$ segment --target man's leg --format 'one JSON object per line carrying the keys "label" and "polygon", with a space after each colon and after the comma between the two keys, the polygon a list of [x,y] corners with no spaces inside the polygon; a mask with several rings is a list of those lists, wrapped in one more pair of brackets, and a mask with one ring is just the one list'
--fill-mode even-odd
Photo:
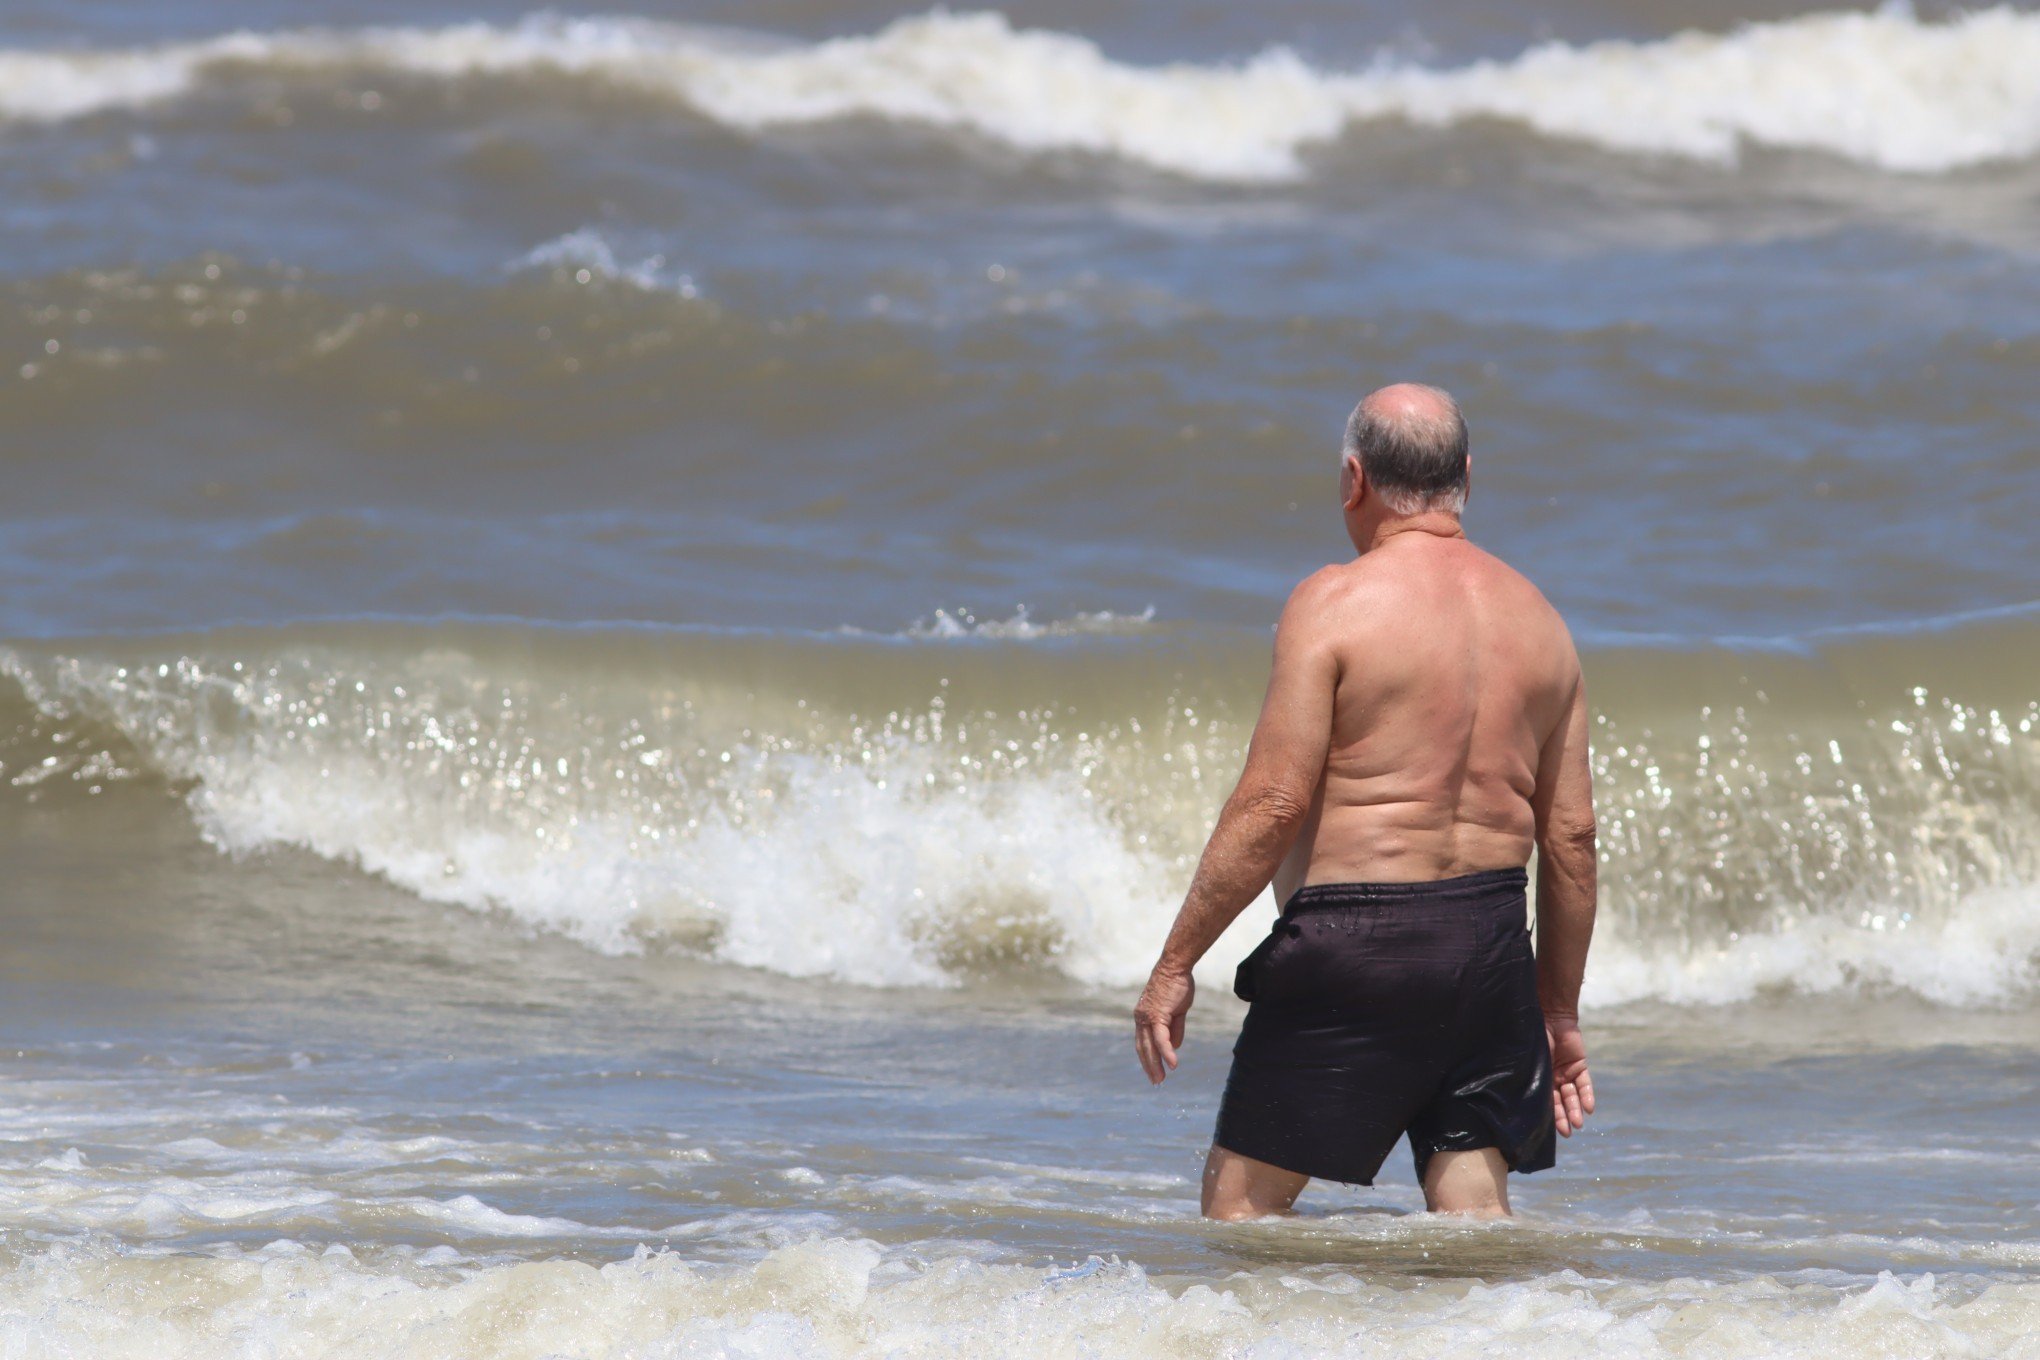
{"label": "man's leg", "polygon": [[1510,1216],[1506,1180],[1509,1166],[1499,1151],[1493,1147],[1467,1151],[1443,1151],[1433,1154],[1427,1163],[1423,1184],[1427,1209],[1432,1212],[1490,1218]]}
{"label": "man's leg", "polygon": [[1288,1214],[1294,1202],[1310,1178],[1213,1145],[1208,1156],[1202,1184],[1202,1212],[1206,1217],[1221,1220],[1240,1220]]}

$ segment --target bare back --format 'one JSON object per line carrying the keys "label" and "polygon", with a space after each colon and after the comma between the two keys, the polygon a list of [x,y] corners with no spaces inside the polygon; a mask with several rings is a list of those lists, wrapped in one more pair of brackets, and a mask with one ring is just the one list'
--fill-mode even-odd
{"label": "bare back", "polygon": [[[1206,1171],[1205,1213],[1225,1219],[1285,1211],[1313,1174],[1367,1182],[1396,1137],[1408,1135],[1430,1208],[1507,1213],[1506,1174],[1550,1166],[1549,1151],[1508,1144],[1501,1126],[1535,1128],[1547,1100],[1552,1131],[1568,1136],[1595,1107],[1577,1011],[1596,905],[1597,858],[1586,694],[1575,649],[1559,615],[1525,578],[1465,540],[1460,519],[1470,481],[1465,424],[1448,393],[1401,382],[1369,394],[1349,419],[1340,468],[1340,506],[1357,559],[1313,573],[1291,593],[1276,629],[1269,682],[1238,781],[1221,810],[1135,1013],[1135,1050],[1151,1082],[1173,1070],[1195,988],[1190,971],[1270,882],[1291,912],[1238,969],[1236,990],[1251,1002]],[[1410,985],[1409,960],[1375,959],[1363,936],[1327,923],[1326,913],[1364,906],[1419,934],[1433,922],[1442,969],[1430,990]],[[1458,1090],[1447,1077],[1479,1048],[1482,1091],[1517,1093],[1508,1115],[1451,1109]],[[1537,851],[1535,952],[1526,951],[1514,872],[1441,888],[1438,881],[1525,866]],[[1484,996],[1511,998],[1478,1021],[1456,1018],[1468,991],[1455,959],[1475,954],[1498,981]],[[1425,1161],[1419,1131],[1495,1123],[1491,1145],[1455,1143]],[[1473,1047],[1446,1052],[1420,1035],[1450,1032]],[[1349,1007],[1386,986],[1393,1004]],[[1413,884],[1389,894],[1345,885]],[[1290,901],[1304,885],[1325,885],[1306,902]]]}
{"label": "bare back", "polygon": [[1349,563],[1325,569],[1310,581],[1309,606],[1284,623],[1305,633],[1312,650],[1329,649],[1336,671],[1324,768],[1304,823],[1274,879],[1279,901],[1306,883],[1423,881],[1527,863],[1534,841],[1540,757],[1573,702],[1580,677],[1576,653],[1559,615],[1526,578],[1462,538],[1408,532]]}

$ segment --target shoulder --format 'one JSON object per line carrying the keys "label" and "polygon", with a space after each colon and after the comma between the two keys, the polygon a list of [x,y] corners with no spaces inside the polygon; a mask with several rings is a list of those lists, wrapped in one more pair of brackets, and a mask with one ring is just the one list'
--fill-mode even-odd
{"label": "shoulder", "polygon": [[1286,607],[1302,606],[1309,607],[1332,603],[1336,598],[1350,589],[1354,563],[1326,565],[1306,576],[1291,590]]}
{"label": "shoulder", "polygon": [[1330,565],[1310,574],[1291,590],[1275,630],[1277,658],[1331,658],[1337,638],[1350,631],[1351,603],[1355,587],[1349,565]]}
{"label": "shoulder", "polygon": [[1398,562],[1380,554],[1368,554],[1323,567],[1306,577],[1292,590],[1284,611],[1284,619],[1336,618],[1342,628],[1364,627],[1370,619],[1390,618],[1409,602],[1413,588],[1420,591],[1428,584],[1406,563]]}
{"label": "shoulder", "polygon": [[1360,562],[1326,565],[1304,578],[1291,591],[1284,606],[1279,627],[1285,631],[1322,623],[1348,610],[1366,591],[1368,583]]}
{"label": "shoulder", "polygon": [[1575,644],[1565,619],[1538,586],[1525,575],[1499,558],[1483,551],[1482,556],[1492,589],[1505,600],[1513,617],[1524,622],[1536,621],[1529,636],[1540,639],[1557,670],[1568,672],[1575,681],[1580,669]]}
{"label": "shoulder", "polygon": [[1507,562],[1484,549],[1469,545],[1483,577],[1490,588],[1513,597],[1513,602],[1547,616],[1553,624],[1563,630],[1564,625],[1556,609],[1540,589],[1529,577]]}

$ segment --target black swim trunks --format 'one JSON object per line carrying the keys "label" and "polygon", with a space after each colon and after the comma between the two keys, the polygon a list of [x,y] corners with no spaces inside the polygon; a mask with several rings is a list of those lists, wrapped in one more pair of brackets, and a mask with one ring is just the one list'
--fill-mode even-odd
{"label": "black swim trunks", "polygon": [[1526,873],[1510,868],[1428,883],[1306,885],[1290,899],[1269,937],[1239,965],[1235,990],[1251,1005],[1235,1049],[1214,1141],[1232,1152],[1317,1178],[1369,1185],[1399,1136],[1408,1133],[1420,1181],[1432,1153],[1496,1147],[1516,1172],[1534,1172],[1555,1164],[1551,1065],[1526,923]]}

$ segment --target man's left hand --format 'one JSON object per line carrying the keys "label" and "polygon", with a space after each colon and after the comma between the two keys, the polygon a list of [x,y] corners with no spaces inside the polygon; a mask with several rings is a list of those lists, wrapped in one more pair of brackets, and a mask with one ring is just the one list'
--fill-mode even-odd
{"label": "man's left hand", "polygon": [[1188,970],[1176,971],[1158,963],[1135,1008],[1135,1046],[1140,1065],[1152,1084],[1160,1084],[1178,1064],[1177,1049],[1183,1044],[1187,1014],[1194,1000],[1195,984]]}
{"label": "man's left hand", "polygon": [[1585,1046],[1576,1016],[1546,1014],[1546,1026],[1551,1052],[1553,1075],[1554,1120],[1557,1132],[1566,1137],[1578,1130],[1595,1108],[1595,1097],[1587,1065]]}

